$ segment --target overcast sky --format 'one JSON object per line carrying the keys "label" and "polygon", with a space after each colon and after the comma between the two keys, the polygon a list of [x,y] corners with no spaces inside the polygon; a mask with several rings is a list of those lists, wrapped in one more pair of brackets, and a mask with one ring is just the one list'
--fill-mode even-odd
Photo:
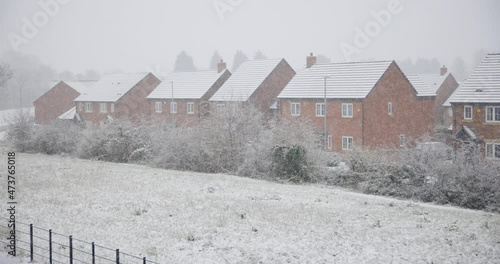
{"label": "overcast sky", "polygon": [[[336,62],[372,59],[380,60],[413,57],[438,58],[442,64],[451,64],[455,57],[460,56],[470,63],[477,49],[500,52],[500,0],[471,1],[458,0],[379,0],[375,1],[293,0],[95,0],[60,0],[59,9],[44,17],[45,10],[40,3],[57,0],[0,0],[0,54],[15,47],[19,52],[35,54],[44,62],[59,71],[67,69],[77,73],[91,68],[103,72],[117,70],[128,72],[143,71],[149,68],[164,71],[172,70],[176,56],[182,49],[193,57],[197,68],[207,68],[213,52],[217,50],[230,65],[236,50],[241,49],[251,58],[258,49],[270,58],[285,58],[295,67],[302,67],[309,52],[326,55]],[[27,36],[23,30],[27,20],[31,24],[39,31]],[[354,40],[360,33],[368,36],[360,46]],[[350,47],[351,54],[342,51],[342,47]],[[382,21],[376,19],[373,13],[378,13]],[[390,13],[391,17],[380,15]]]}

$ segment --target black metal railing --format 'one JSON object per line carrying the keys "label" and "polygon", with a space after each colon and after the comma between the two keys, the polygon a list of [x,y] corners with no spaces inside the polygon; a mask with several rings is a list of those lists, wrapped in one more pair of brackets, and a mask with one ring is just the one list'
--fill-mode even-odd
{"label": "black metal railing", "polygon": [[[34,260],[44,260],[51,264],[112,264],[160,264],[157,262],[149,260],[145,257],[140,257],[120,251],[119,249],[114,249],[95,244],[94,242],[89,242],[55,232],[50,229],[44,229],[33,225],[20,222],[15,220],[15,231],[16,255],[26,256],[29,257],[31,262]],[[0,224],[0,234],[2,237],[0,243],[5,245],[5,247],[9,244],[7,238],[11,229],[4,225]],[[8,218],[0,217],[0,219],[8,220]]]}

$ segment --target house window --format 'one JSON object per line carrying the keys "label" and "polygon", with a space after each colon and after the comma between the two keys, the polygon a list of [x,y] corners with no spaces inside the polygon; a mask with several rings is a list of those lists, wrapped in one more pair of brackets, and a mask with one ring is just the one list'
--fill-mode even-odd
{"label": "house window", "polygon": [[405,134],[404,136],[403,134],[399,136],[400,146],[400,147],[404,147],[406,144],[406,139]]}
{"label": "house window", "polygon": [[316,116],[325,116],[325,111],[326,113],[325,105],[324,103],[316,103]]}
{"label": "house window", "polygon": [[107,113],[107,103],[100,103],[100,113]]}
{"label": "house window", "polygon": [[468,120],[472,119],[472,106],[468,105],[464,106],[464,119],[468,119]]}
{"label": "house window", "polygon": [[80,102],[78,105],[79,111],[79,112],[83,111],[84,107],[84,104]]}
{"label": "house window", "polygon": [[162,104],[163,106],[162,102],[155,102],[155,112],[158,113],[162,113]]}
{"label": "house window", "polygon": [[300,116],[300,103],[291,103],[291,115],[294,116]]}
{"label": "house window", "polygon": [[332,136],[330,135],[328,135],[328,149],[332,150],[330,149],[332,149]]}
{"label": "house window", "polygon": [[388,115],[392,115],[393,113],[393,111],[392,102],[389,102],[388,105]]}
{"label": "house window", "polygon": [[85,111],[89,113],[91,113],[93,110],[93,104],[91,103],[85,103]]}
{"label": "house window", "polygon": [[171,102],[170,105],[170,113],[177,113],[177,102]]}
{"label": "house window", "polygon": [[492,159],[500,159],[500,143],[486,143],[486,157]]}
{"label": "house window", "polygon": [[114,113],[115,111],[115,104],[113,103],[110,104],[110,109],[111,113]]}
{"label": "house window", "polygon": [[342,117],[348,118],[352,118],[353,116],[353,104],[351,103],[347,103],[349,104],[342,104]]}
{"label": "house window", "polygon": [[217,104],[217,113],[218,115],[222,115],[224,113],[225,109],[225,105],[223,104]]}
{"label": "house window", "polygon": [[353,137],[345,136],[343,136],[342,139],[342,150],[352,150],[353,148]]}
{"label": "house window", "polygon": [[451,117],[453,116],[453,109],[450,107],[448,107],[448,116]]}
{"label": "house window", "polygon": [[190,114],[194,114],[194,103],[192,102],[188,102],[187,105],[187,113]]}
{"label": "house window", "polygon": [[486,121],[489,122],[500,122],[500,106],[495,107],[491,106],[487,106],[486,109]]}

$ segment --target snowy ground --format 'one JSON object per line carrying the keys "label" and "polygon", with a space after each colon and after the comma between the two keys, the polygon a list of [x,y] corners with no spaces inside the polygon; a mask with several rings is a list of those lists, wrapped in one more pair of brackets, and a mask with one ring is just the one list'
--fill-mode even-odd
{"label": "snowy ground", "polygon": [[[142,166],[104,163],[53,156],[17,154],[18,195],[20,202],[17,214],[17,220],[65,234],[137,255],[143,253],[162,263],[500,263],[500,215],[451,207],[445,207],[353,193],[338,189],[318,186],[303,186],[285,185],[225,175],[213,175],[161,170]],[[5,161],[6,149],[0,146],[0,160]],[[6,205],[6,196],[2,193],[0,203]],[[2,179],[0,190],[5,190],[5,178]],[[1,210],[0,216],[6,217],[6,210]]]}

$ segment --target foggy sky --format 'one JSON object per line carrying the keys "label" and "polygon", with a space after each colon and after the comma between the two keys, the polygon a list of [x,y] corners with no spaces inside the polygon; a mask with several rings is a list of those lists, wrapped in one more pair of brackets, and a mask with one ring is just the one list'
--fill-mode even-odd
{"label": "foggy sky", "polygon": [[[192,56],[197,67],[202,69],[207,68],[213,52],[217,49],[230,66],[236,50],[241,49],[251,58],[257,50],[261,50],[268,58],[285,58],[296,68],[302,67],[309,52],[326,55],[334,62],[347,61],[340,47],[342,43],[353,45],[357,27],[363,32],[366,25],[376,21],[371,13],[388,9],[388,3],[397,0],[357,1],[309,0],[154,0],[64,0],[70,3],[59,5],[60,9],[36,35],[20,45],[18,51],[36,55],[45,63],[59,71],[66,70],[77,72],[94,69],[104,72],[119,70],[127,72],[145,71],[149,69],[164,71],[172,70],[176,56],[182,49]],[[460,56],[468,62],[472,62],[474,54],[478,49],[500,52],[500,1],[494,0],[477,1],[455,0],[400,0],[399,14],[392,14],[389,24],[381,27],[379,34],[370,38],[369,44],[352,57],[351,61],[374,59],[378,60],[393,59],[399,60],[411,57],[437,58],[442,64],[451,64],[456,56]],[[12,49],[9,34],[22,36],[23,18],[33,21],[35,15],[43,10],[38,1],[24,0],[0,0],[0,54]],[[217,3],[232,7],[221,17],[214,7]]]}

